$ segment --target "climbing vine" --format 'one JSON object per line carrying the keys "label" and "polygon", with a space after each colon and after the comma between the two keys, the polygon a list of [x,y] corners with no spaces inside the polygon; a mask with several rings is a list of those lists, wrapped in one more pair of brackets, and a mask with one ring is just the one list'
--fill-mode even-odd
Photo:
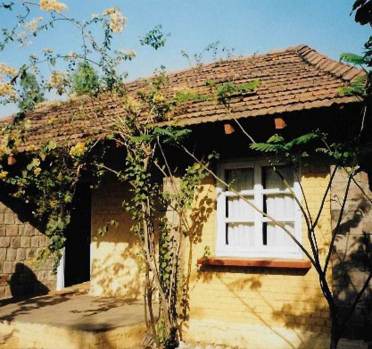
{"label": "climbing vine", "polygon": [[[206,81],[201,93],[187,88],[170,93],[168,76],[162,69],[135,94],[128,92],[124,83],[126,75],[120,65],[135,58],[134,50],[113,50],[114,37],[123,31],[127,21],[118,8],[109,8],[83,22],[66,15],[67,6],[56,0],[40,0],[40,2],[0,2],[0,10],[17,13],[17,25],[2,31],[0,42],[1,52],[15,43],[23,45],[43,31],[52,30],[58,21],[75,27],[81,38],[80,52],[60,53],[48,48],[44,49],[39,57],[32,56],[18,69],[0,63],[0,99],[3,104],[17,104],[19,109],[12,122],[5,122],[2,127],[0,154],[0,179],[7,192],[27,205],[49,240],[49,247],[40,258],[52,256],[57,265],[66,240],[65,233],[70,221],[77,186],[84,177],[88,177],[92,186],[97,186],[105,175],[110,173],[130,187],[130,197],[122,203],[132,220],[131,230],[138,238],[145,267],[144,288],[147,326],[150,334],[149,347],[176,348],[182,336],[182,321],[187,320],[188,312],[187,295],[190,270],[181,265],[179,255],[184,245],[199,243],[191,227],[191,220],[203,220],[192,211],[199,185],[206,176],[211,174],[220,180],[210,169],[209,163],[216,154],[202,160],[193,156],[186,168],[173,168],[167,156],[167,150],[173,147],[185,150],[183,143],[191,133],[189,129],[172,126],[157,126],[169,122],[175,109],[185,103],[212,101],[225,106],[229,113],[231,98],[255,93],[262,83],[257,79],[245,82],[227,81]],[[60,142],[52,138],[44,144],[30,145],[27,141],[32,119],[27,117],[44,102],[50,92],[69,97],[88,95],[93,98],[102,93],[115,94],[121,101],[125,113],[112,118],[112,125],[103,140],[83,139],[74,143]],[[334,158],[337,166],[356,166],[355,144],[326,143],[326,134],[316,131],[288,141],[280,134],[273,135],[265,142],[253,143],[250,147],[254,150],[288,159],[294,163],[307,158],[314,142],[319,142],[315,152]],[[143,37],[140,42],[157,50],[164,46],[168,35],[162,33],[162,28],[157,26]],[[366,80],[361,78],[339,93],[365,95]],[[117,166],[111,166],[105,159],[105,155],[114,146],[122,152],[124,160]],[[47,18],[31,17],[34,8],[47,13]],[[48,77],[43,76],[43,63],[52,68]],[[111,221],[98,232],[102,236],[115,221]],[[356,61],[359,57],[343,55],[343,60]],[[102,30],[99,41],[93,34],[98,27]],[[321,282],[325,282],[325,272],[321,270]],[[318,269],[316,257],[309,256]],[[313,231],[310,231],[311,242],[315,244]],[[208,49],[215,52],[215,45]],[[155,306],[158,299],[159,309]]]}

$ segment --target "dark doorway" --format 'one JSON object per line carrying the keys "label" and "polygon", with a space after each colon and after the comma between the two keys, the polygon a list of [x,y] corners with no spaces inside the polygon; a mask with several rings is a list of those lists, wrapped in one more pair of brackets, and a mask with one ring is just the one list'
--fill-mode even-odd
{"label": "dark doorway", "polygon": [[71,222],[66,233],[67,238],[65,248],[65,266],[64,271],[65,287],[81,283],[90,280],[90,261],[91,207],[91,192],[88,184],[82,184],[77,188],[74,209],[71,215]]}

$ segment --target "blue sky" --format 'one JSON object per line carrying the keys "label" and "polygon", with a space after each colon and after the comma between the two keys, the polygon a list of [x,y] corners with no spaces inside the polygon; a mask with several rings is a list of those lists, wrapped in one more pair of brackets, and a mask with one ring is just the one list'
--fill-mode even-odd
{"label": "blue sky", "polygon": [[[120,8],[128,19],[128,24],[123,34],[117,37],[115,42],[116,48],[131,48],[137,52],[137,58],[123,69],[128,71],[130,80],[140,76],[149,76],[159,65],[165,65],[168,71],[188,67],[188,62],[181,56],[180,51],[185,50],[190,53],[198,53],[210,43],[219,40],[223,46],[235,49],[236,54],[243,55],[266,52],[274,49],[283,48],[304,43],[335,59],[343,52],[361,53],[363,44],[371,33],[371,28],[359,26],[349,14],[353,1],[347,0],[224,0],[166,0],[64,0],[69,7],[69,15],[81,18],[89,17],[92,13],[102,12],[105,8],[115,6]],[[32,45],[26,48],[14,46],[10,49],[0,53],[0,61],[15,66],[20,65],[26,56],[33,52],[38,53],[42,48],[52,47],[63,52],[73,51],[79,43],[76,33],[71,30],[66,30],[66,26],[57,27],[53,32],[41,35]],[[166,47],[157,51],[139,46],[139,37],[158,24],[162,24],[164,32],[170,32]],[[0,11],[0,27],[9,22],[9,15]],[[0,115],[8,115],[12,108],[0,106]]]}

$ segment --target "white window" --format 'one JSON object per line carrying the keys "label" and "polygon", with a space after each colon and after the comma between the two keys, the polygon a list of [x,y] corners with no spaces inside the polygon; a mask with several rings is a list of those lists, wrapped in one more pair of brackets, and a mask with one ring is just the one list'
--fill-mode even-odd
{"label": "white window", "polygon": [[[233,191],[220,184],[217,187],[217,221],[218,225],[217,248],[217,256],[225,256],[255,258],[259,257],[272,258],[301,258],[302,254],[300,249],[285,231],[277,225],[273,224],[271,220],[250,206],[241,196],[253,203],[255,206],[281,223],[301,242],[301,212],[293,196],[282,180],[267,162],[232,162],[219,165],[219,176],[223,178],[225,182],[229,183]],[[278,168],[298,198],[300,193],[298,183],[295,179],[293,168],[289,166],[279,166]]]}

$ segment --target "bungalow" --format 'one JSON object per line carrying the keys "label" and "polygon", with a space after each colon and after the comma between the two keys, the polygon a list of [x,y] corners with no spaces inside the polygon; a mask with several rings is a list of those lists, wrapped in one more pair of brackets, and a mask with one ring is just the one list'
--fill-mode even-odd
{"label": "bungalow", "polygon": [[[197,227],[198,241],[193,250],[189,298],[190,314],[184,330],[186,341],[234,346],[241,348],[303,349],[310,348],[326,348],[329,340],[329,322],[326,303],[318,285],[318,275],[299,248],[279,230],[248,209],[243,201],[229,198],[229,193],[211,177],[206,177],[200,186],[200,195],[209,206],[208,213]],[[170,74],[169,79],[171,88],[202,89],[208,79],[220,83],[231,81],[242,83],[258,78],[261,83],[256,93],[236,95],[229,101],[229,113],[225,107],[208,100],[197,100],[186,103],[173,117],[172,123],[190,128],[193,132],[188,142],[198,154],[207,154],[213,149],[221,155],[215,168],[222,177],[234,180],[236,190],[255,199],[263,210],[269,210],[285,223],[297,238],[306,244],[304,221],[292,197],[283,195],[280,184],[264,160],[248,154],[249,142],[233,120],[238,121],[255,139],[264,140],[276,132],[297,135],[318,127],[340,138],[347,137],[354,128],[359,127],[361,104],[357,97],[341,95],[339,91],[361,72],[357,69],[330,59],[303,45],[270,53],[218,62]],[[90,280],[90,295],[142,299],[142,270],[138,257],[139,248],[136,239],[130,232],[130,219],[121,204],[127,193],[126,186],[109,178],[97,189],[91,190],[83,182],[77,194],[78,203],[68,230],[64,254],[56,275],[52,273],[51,264],[36,265],[33,260],[38,250],[47,245],[47,239],[22,212],[22,208],[0,190],[0,297],[36,294]],[[100,96],[96,98],[85,98],[38,109],[27,117],[32,121],[24,145],[41,145],[47,138],[71,144],[93,137],[99,139],[104,136],[113,115],[122,115],[123,108],[115,97]],[[371,204],[361,197],[357,185],[353,184],[346,202],[348,212],[337,240],[331,275],[333,290],[340,306],[347,308],[366,277],[368,270],[355,260],[358,256],[363,259],[360,239],[371,239]],[[286,169],[290,184],[299,196],[299,181],[307,195],[309,210],[316,213],[330,176],[330,166],[319,161],[301,169],[301,177],[296,179],[290,167]],[[340,199],[346,184],[342,171],[337,173],[320,219],[319,243],[329,241],[340,207]],[[371,342],[371,284],[344,336]],[[357,184],[371,195],[367,170],[358,175]],[[100,227],[113,219],[120,223],[103,235],[96,234]],[[128,90],[133,93],[144,84],[139,80],[128,85]],[[185,160],[181,154],[173,154],[173,161],[178,164]]]}

